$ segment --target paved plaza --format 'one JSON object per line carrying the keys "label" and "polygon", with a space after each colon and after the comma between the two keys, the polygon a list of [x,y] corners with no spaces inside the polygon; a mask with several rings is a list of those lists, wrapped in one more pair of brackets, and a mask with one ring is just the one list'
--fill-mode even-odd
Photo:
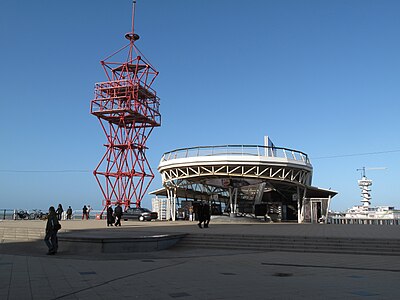
{"label": "paved plaza", "polygon": [[[398,299],[400,292],[400,256],[394,256],[277,252],[212,249],[198,249],[178,246],[167,250],[147,252],[88,255],[63,252],[62,243],[58,254],[54,256],[47,256],[45,242],[16,240],[0,243],[0,299],[203,299]],[[199,229],[194,222],[123,222],[122,228],[107,228],[104,221],[88,220],[90,221],[62,221],[64,231],[85,229],[96,230],[117,236],[118,231],[131,231],[133,236],[151,232],[160,234],[167,233],[188,233],[202,231],[211,234],[243,234],[325,236],[388,238],[400,238],[400,230],[399,226],[343,225],[259,224],[227,224],[215,222],[207,229]],[[1,221],[0,229],[5,230],[15,227],[44,228],[45,221]]]}

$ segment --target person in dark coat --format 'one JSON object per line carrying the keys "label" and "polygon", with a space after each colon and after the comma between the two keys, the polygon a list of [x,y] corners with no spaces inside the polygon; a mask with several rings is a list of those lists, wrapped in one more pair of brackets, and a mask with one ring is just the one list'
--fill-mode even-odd
{"label": "person in dark coat", "polygon": [[53,255],[57,253],[58,247],[58,242],[57,233],[60,228],[60,225],[57,217],[56,212],[53,206],[49,207],[49,212],[47,220],[46,229],[45,228],[46,234],[44,240],[48,248],[48,255]]}
{"label": "person in dark coat", "polygon": [[121,226],[121,223],[120,222],[122,217],[123,211],[122,213],[122,208],[119,203],[117,203],[117,207],[116,205],[114,212],[115,218],[116,219],[115,226]]}
{"label": "person in dark coat", "polygon": [[204,220],[203,211],[203,204],[201,201],[197,207],[197,213],[198,221],[199,221],[197,225],[200,227],[198,228],[202,228],[202,224]]}
{"label": "person in dark coat", "polygon": [[82,210],[83,214],[82,215],[82,220],[86,217],[87,220],[88,218],[88,209],[85,204]]}
{"label": "person in dark coat", "polygon": [[210,207],[208,203],[206,201],[203,205],[203,216],[204,228],[208,228],[208,225],[210,221]]}
{"label": "person in dark coat", "polygon": [[61,204],[59,204],[57,210],[56,209],[57,219],[60,220],[62,219],[63,208]]}
{"label": "person in dark coat", "polygon": [[71,220],[72,218],[72,211],[73,213],[71,206],[69,206],[66,212],[67,218],[67,220]]}
{"label": "person in dark coat", "polygon": [[107,226],[113,226],[113,224],[115,221],[115,219],[113,215],[113,210],[111,206],[111,204],[107,209]]}

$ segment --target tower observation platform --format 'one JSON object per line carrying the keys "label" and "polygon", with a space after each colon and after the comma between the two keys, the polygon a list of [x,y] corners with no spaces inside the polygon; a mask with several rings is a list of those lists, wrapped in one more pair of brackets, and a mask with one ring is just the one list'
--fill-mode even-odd
{"label": "tower observation platform", "polygon": [[224,213],[232,217],[241,216],[263,217],[269,220],[278,221],[315,222],[326,217],[331,199],[337,192],[312,186],[312,180],[313,168],[307,154],[297,150],[275,146],[270,142],[264,146],[254,145],[234,145],[204,146],[178,149],[164,153],[159,164],[158,169],[162,177],[163,188],[151,193],[157,196],[166,196],[171,220],[180,215],[173,212],[180,211],[188,214],[185,207],[190,206],[195,210],[198,203],[205,201],[210,202],[212,214],[216,215]]}

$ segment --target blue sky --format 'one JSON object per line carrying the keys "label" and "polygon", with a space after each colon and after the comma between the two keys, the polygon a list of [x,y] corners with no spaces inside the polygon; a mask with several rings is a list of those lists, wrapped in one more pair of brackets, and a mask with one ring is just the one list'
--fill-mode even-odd
{"label": "blue sky", "polygon": [[[386,170],[367,171],[367,176],[373,180],[372,192],[373,204],[400,206],[400,200],[395,189],[400,165],[399,113],[400,79],[400,32],[400,1],[352,0],[335,1],[289,0],[198,0],[137,0],[135,30],[142,38],[136,44],[160,73],[154,86],[161,99],[162,126],[154,130],[149,139],[147,156],[156,176],[149,190],[161,187],[161,179],[156,169],[163,153],[178,148],[203,145],[238,144],[263,144],[263,135],[269,135],[277,146],[292,148],[305,152],[310,156],[314,169],[313,185],[333,189],[339,192],[332,202],[332,208],[342,210],[360,203],[360,194],[357,184],[360,174],[356,169],[362,167],[387,167]],[[131,14],[131,1],[94,1],[6,0],[0,2],[0,40],[1,68],[0,77],[2,113],[0,120],[0,208],[46,208],[51,204],[63,203],[77,209],[88,203],[100,209],[102,196],[92,173],[105,151],[105,138],[97,119],[89,113],[89,104],[94,95],[94,83],[106,80],[99,62],[127,43],[123,35],[130,30]],[[150,195],[142,205],[150,207]]]}

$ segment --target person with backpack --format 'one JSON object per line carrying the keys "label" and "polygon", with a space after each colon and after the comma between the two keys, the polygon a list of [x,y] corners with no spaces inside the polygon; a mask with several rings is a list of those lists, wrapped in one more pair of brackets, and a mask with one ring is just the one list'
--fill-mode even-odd
{"label": "person with backpack", "polygon": [[48,250],[47,254],[49,255],[53,255],[57,253],[58,247],[58,242],[57,233],[61,228],[61,226],[57,217],[55,209],[52,205],[49,209],[49,211],[45,230],[46,232],[44,240],[48,248]]}
{"label": "person with backpack", "polygon": [[71,220],[72,218],[72,210],[71,206],[69,206],[66,212],[67,218],[67,220]]}

